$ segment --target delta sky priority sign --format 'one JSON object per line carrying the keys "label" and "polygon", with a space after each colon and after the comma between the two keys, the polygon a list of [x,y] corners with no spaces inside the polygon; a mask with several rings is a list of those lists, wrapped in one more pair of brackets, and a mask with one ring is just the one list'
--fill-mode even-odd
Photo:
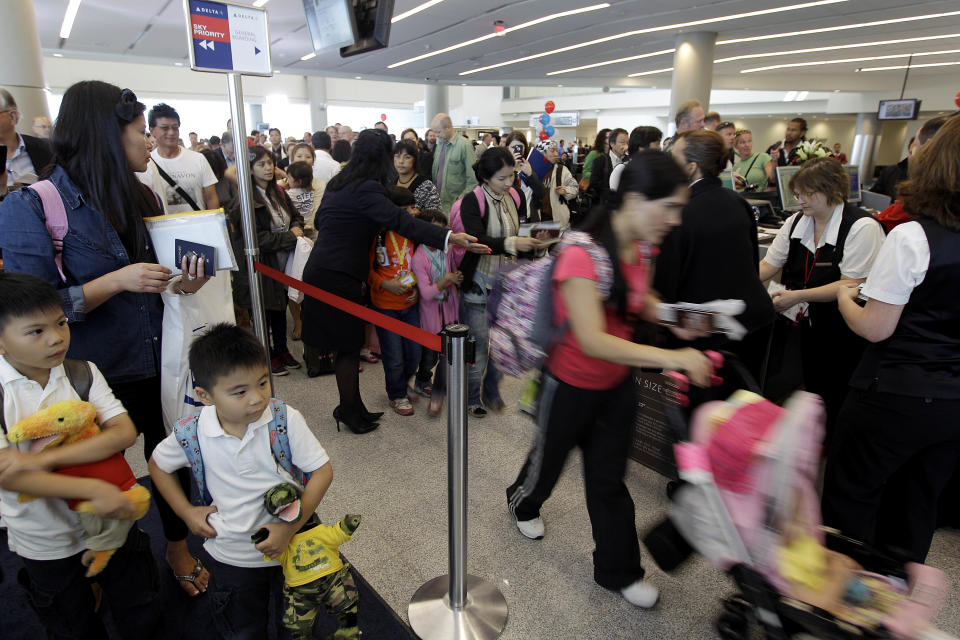
{"label": "delta sky priority sign", "polygon": [[184,0],[184,8],[187,21],[191,67],[194,71],[202,71],[263,76],[272,76],[268,22],[266,11],[262,8],[205,0]]}

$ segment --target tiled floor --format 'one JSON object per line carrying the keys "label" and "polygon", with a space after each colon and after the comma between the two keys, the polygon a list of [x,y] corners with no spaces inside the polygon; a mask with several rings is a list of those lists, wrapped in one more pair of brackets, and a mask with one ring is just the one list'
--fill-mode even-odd
{"label": "tiled floor", "polygon": [[[554,494],[541,511],[548,531],[543,541],[529,541],[518,533],[506,509],[504,490],[514,479],[526,455],[534,427],[531,420],[513,409],[469,422],[469,486],[468,571],[497,583],[509,603],[509,619],[502,640],[611,639],[703,639],[717,637],[712,627],[721,599],[732,590],[730,580],[697,558],[672,575],[663,574],[648,560],[649,579],[662,590],[661,603],[652,611],[637,610],[620,597],[597,586],[592,579],[591,554],[593,547],[583,493],[579,454],[572,455]],[[424,401],[418,403],[416,416],[403,418],[388,411],[381,365],[375,364],[361,374],[362,391],[369,410],[387,411],[379,430],[362,436],[336,430],[331,413],[338,400],[333,377],[308,379],[302,369],[275,380],[275,394],[302,411],[332,459],[335,479],[319,511],[323,520],[333,520],[351,511],[365,517],[353,541],[342,549],[379,593],[405,620],[411,596],[424,581],[447,572],[446,420],[427,418]],[[638,530],[642,533],[666,514],[665,480],[632,462],[626,479],[636,504]],[[947,571],[954,583],[960,583],[960,532],[939,532],[928,562]],[[954,591],[938,622],[943,629],[960,636],[960,597]],[[520,383],[507,378],[502,389],[508,405],[520,396]],[[145,472],[139,452],[129,456],[139,474]]]}

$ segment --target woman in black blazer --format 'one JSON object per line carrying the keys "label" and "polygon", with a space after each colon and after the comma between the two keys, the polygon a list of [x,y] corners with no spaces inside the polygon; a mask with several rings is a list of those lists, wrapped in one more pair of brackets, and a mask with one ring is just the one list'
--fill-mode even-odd
{"label": "woman in black blazer", "polygon": [[[385,227],[418,244],[423,243],[436,248],[445,248],[450,244],[466,247],[469,252],[486,253],[490,250],[465,233],[451,233],[437,226],[420,221],[390,202],[385,186],[396,179],[393,163],[392,140],[376,128],[361,132],[354,143],[350,160],[327,185],[323,201],[315,217],[317,240],[303,272],[303,281],[359,304],[365,303],[365,286],[371,266],[370,254],[373,243],[380,230]],[[303,340],[313,353],[336,352],[335,371],[341,403],[334,411],[334,417],[358,434],[374,430],[382,413],[369,413],[363,404],[359,390],[359,355],[364,339],[364,327],[361,319],[307,296],[303,303]]]}
{"label": "woman in black blazer", "polygon": [[759,378],[775,313],[772,301],[758,275],[759,256],[756,218],[747,202],[733,191],[723,187],[718,176],[727,161],[723,137],[713,131],[699,130],[679,134],[670,151],[674,158],[685,170],[691,182],[689,200],[683,211],[682,225],[673,229],[661,244],[653,286],[664,302],[702,303],[720,299],[738,299],[746,302],[746,310],[736,318],[749,332],[742,341],[734,342],[718,335],[697,341],[693,346],[702,349],[722,348],[736,353],[755,377]]}

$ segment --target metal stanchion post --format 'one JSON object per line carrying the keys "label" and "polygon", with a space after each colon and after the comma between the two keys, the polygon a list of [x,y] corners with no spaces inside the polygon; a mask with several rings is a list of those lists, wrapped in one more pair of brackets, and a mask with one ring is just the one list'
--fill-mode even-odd
{"label": "metal stanchion post", "polygon": [[267,364],[270,372],[269,352],[269,340],[265,319],[261,290],[261,277],[254,267],[254,263],[259,259],[259,249],[256,238],[250,164],[247,156],[248,150],[246,142],[242,82],[242,75],[235,73],[228,73],[228,94],[231,110],[232,124],[239,193],[241,205],[241,218],[251,302],[251,318],[255,334],[262,344],[268,355]]}
{"label": "metal stanchion post", "polygon": [[507,622],[508,608],[504,596],[493,583],[467,573],[466,533],[467,534],[467,382],[465,362],[467,358],[469,326],[460,324],[446,326],[443,335],[448,377],[448,466],[449,574],[432,579],[420,587],[412,598],[408,611],[411,626],[422,640],[492,640],[500,636]]}

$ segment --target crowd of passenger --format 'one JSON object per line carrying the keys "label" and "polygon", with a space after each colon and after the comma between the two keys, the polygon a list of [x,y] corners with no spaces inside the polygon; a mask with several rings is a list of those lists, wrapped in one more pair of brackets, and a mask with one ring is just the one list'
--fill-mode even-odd
{"label": "crowd of passenger", "polygon": [[[695,387],[709,387],[717,372],[704,350],[723,349],[760,381],[790,366],[786,344],[799,344],[798,383],[823,399],[827,418],[823,504],[824,523],[869,544],[894,546],[922,563],[937,525],[937,505],[960,455],[960,116],[934,118],[921,127],[908,160],[884,173],[876,187],[894,196],[890,210],[871,213],[850,202],[843,150],[806,161],[784,187],[800,203],[761,255],[756,214],[743,195],[766,194],[777,181],[776,167],[795,164],[808,127],[801,117],[788,122],[783,140],[755,153],[753,135],[690,101],[679,106],[671,138],[651,126],[599,131],[591,146],[488,132],[474,142],[457,132],[449,114],[437,113],[423,136],[408,128],[396,139],[383,121],[357,132],[345,124],[286,140],[277,127],[238,138],[230,122],[222,134],[181,140],[181,119],[173,105],[144,106],[130,90],[90,80],[70,86],[46,139],[16,133],[19,112],[10,94],[0,89],[0,142],[8,146],[8,175],[0,208],[0,364],[5,448],[0,451],[0,510],[10,549],[23,560],[21,582],[52,637],[106,637],[85,572],[96,551],[116,550],[97,580],[122,637],[158,637],[162,630],[157,573],[146,535],[135,526],[92,534],[90,521],[69,508],[65,499],[88,501],[99,522],[134,519],[127,486],[102,471],[69,479],[54,470],[114,459],[142,433],[166,543],[166,562],[186,594],[216,598],[215,623],[224,637],[264,637],[271,590],[287,578],[285,623],[293,632],[313,624],[289,575],[276,561],[304,531],[333,478],[329,458],[299,411],[271,400],[270,376],[334,374],[339,397],[332,419],[357,434],[371,433],[388,421],[361,398],[359,379],[364,363],[382,362],[388,407],[398,416],[413,416],[421,399],[432,418],[442,413],[447,380],[436,355],[415,342],[313,298],[292,299],[286,285],[262,278],[268,352],[243,328],[217,324],[191,345],[188,360],[202,411],[165,425],[160,406],[162,330],[170,298],[220,294],[236,306],[239,325],[248,324],[252,306],[245,260],[237,259],[238,271],[212,278],[197,259],[182,260],[179,276],[158,261],[144,218],[223,208],[235,256],[245,255],[236,165],[246,162],[253,184],[253,224],[261,263],[283,271],[291,253],[308,244],[302,281],[434,334],[455,321],[469,325],[477,350],[467,380],[467,411],[474,420],[505,410],[500,371],[490,353],[491,307],[500,276],[526,261],[549,260],[553,326],[559,328],[539,373],[528,381],[536,399],[534,444],[505,497],[520,534],[535,540],[548,535],[541,511],[575,446],[583,452],[586,501],[594,542],[594,579],[638,607],[653,607],[660,591],[644,577],[632,498],[624,482],[637,407],[631,370],[685,373]],[[83,441],[43,450],[13,441],[11,427],[56,402],[79,398],[93,404],[101,432]],[[743,339],[661,325],[660,303],[705,303],[719,299],[743,300]],[[281,523],[263,508],[266,490],[304,474],[300,516]],[[357,638],[355,586],[347,568],[335,567],[327,577],[348,595],[332,607],[347,638]],[[88,362],[91,384],[80,392],[66,357]],[[566,232],[559,242],[530,226],[549,221]],[[187,547],[188,531],[207,539],[201,558]],[[288,340],[303,341],[303,363],[292,354]],[[53,226],[59,208],[69,228],[58,235]],[[263,526],[268,535],[254,546],[249,537]]]}

